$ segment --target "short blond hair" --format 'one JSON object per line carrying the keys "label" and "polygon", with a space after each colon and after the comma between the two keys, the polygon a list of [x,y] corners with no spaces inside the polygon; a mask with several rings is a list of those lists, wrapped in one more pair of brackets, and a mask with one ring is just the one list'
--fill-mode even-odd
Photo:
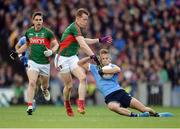
{"label": "short blond hair", "polygon": [[100,55],[105,54],[109,54],[109,51],[106,49],[101,49],[99,53]]}

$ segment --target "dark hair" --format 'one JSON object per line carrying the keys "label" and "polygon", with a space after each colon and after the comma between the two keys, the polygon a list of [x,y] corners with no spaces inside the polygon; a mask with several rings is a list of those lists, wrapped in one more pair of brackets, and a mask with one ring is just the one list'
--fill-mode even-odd
{"label": "dark hair", "polygon": [[76,17],[81,17],[83,13],[84,14],[85,14],[89,16],[89,12],[85,9],[83,8],[81,8],[77,10],[75,16]]}
{"label": "dark hair", "polygon": [[32,15],[32,19],[36,18],[35,17],[35,16],[39,15],[37,16],[42,16],[43,18],[43,13],[39,11],[38,12],[34,12]]}

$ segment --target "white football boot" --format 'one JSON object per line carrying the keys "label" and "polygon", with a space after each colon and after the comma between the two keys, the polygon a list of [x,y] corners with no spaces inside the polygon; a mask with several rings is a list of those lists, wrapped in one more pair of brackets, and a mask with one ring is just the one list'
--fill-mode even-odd
{"label": "white football boot", "polygon": [[41,89],[43,94],[46,101],[49,101],[50,99],[50,93],[47,88],[46,90],[45,88],[45,91],[41,85]]}

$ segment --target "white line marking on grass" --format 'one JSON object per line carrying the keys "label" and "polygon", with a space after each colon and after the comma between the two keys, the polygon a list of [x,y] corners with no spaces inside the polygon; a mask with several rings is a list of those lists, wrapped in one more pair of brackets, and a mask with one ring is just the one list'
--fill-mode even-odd
{"label": "white line marking on grass", "polygon": [[[162,128],[110,128],[110,129],[180,129],[180,128],[164,128],[163,126]],[[45,129],[107,129],[107,128],[45,128]],[[39,129],[39,128],[0,128],[0,129]],[[41,129],[43,129],[42,127]],[[109,129],[109,128],[108,129]]]}

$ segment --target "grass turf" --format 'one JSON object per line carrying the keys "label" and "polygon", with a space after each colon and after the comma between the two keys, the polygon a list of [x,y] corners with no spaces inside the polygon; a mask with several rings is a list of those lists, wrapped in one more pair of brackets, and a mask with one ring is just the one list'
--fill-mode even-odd
{"label": "grass turf", "polygon": [[133,118],[122,116],[119,115],[110,111],[104,106],[88,106],[86,110],[86,114],[84,115],[78,114],[76,111],[76,107],[73,107],[74,111],[75,111],[75,115],[73,118],[67,117],[65,111],[63,107],[48,106],[44,106],[40,105],[39,107],[38,105],[36,112],[34,112],[32,116],[28,116],[26,113],[26,107],[24,106],[14,106],[7,108],[0,108],[0,128],[6,128],[6,127],[10,128],[14,127],[15,128],[155,128],[153,127],[160,128],[180,128],[180,108],[171,108],[157,107],[153,107],[159,112],[167,112],[165,111],[171,112],[176,115],[174,117],[164,118],[151,117],[145,118]]}

